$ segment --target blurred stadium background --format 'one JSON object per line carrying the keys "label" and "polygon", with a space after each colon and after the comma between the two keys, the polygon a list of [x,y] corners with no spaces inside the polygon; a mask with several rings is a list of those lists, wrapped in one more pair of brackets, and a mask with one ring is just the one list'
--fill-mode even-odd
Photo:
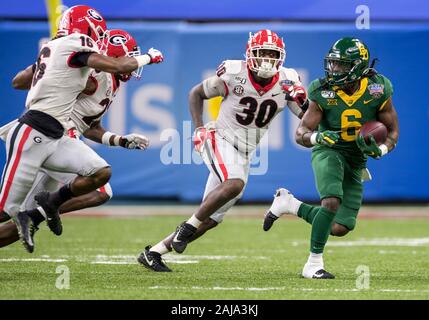
{"label": "blurred stadium background", "polygon": [[[388,6],[382,1],[311,0],[307,2],[266,0],[206,1],[145,0],[119,1],[88,0],[84,1],[63,0],[61,4],[65,7],[83,3],[97,8],[107,19],[109,28],[124,28],[134,36],[144,51],[152,47],[162,50],[166,59],[162,65],[146,67],[141,81],[131,81],[125,86],[107,114],[104,125],[111,131],[121,133],[140,132],[150,137],[152,145],[147,152],[132,152],[91,144],[94,149],[112,165],[114,174],[111,182],[116,199],[152,199],[197,203],[201,198],[208,171],[196,155],[191,157],[191,127],[183,121],[190,121],[187,102],[188,92],[193,86],[212,73],[224,59],[243,59],[249,31],[270,28],[282,36],[286,44],[287,54],[285,65],[297,69],[305,83],[323,75],[323,57],[335,40],[346,35],[357,36],[369,45],[372,58],[378,58],[377,70],[391,79],[394,87],[394,100],[399,116],[401,133],[398,148],[381,161],[368,160],[374,179],[365,185],[365,202],[429,202],[428,178],[429,146],[426,131],[429,121],[429,104],[425,87],[429,68],[429,3],[422,0],[391,0]],[[2,63],[0,78],[2,103],[0,121],[4,123],[18,116],[23,111],[26,93],[14,90],[10,84],[16,72],[33,63],[37,56],[39,41],[50,34],[47,10],[50,4],[53,20],[61,11],[60,0],[21,0],[7,2],[0,9],[0,40],[3,45],[0,55]],[[310,152],[298,146],[292,138],[298,121],[287,111],[280,115],[272,126],[269,138],[262,144],[260,156],[253,165],[255,175],[250,177],[242,202],[270,202],[274,190],[279,186],[287,186],[301,199],[317,201],[310,161]],[[365,9],[369,9],[370,29],[358,29],[355,22]],[[216,116],[217,101],[211,101],[207,109],[207,120]],[[0,148],[0,165],[5,163],[5,150]],[[261,165],[268,149],[268,167]],[[179,149],[171,150],[172,140]]]}

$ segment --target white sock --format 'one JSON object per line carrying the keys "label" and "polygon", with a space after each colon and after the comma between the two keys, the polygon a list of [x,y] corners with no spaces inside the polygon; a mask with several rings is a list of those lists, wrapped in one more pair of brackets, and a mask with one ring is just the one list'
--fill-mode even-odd
{"label": "white sock", "polygon": [[156,252],[162,255],[168,253],[170,251],[165,245],[163,241],[160,241],[160,242],[151,248],[150,251]]}
{"label": "white sock", "polygon": [[298,215],[298,211],[302,203],[303,202],[295,198],[293,198],[292,201],[292,214],[296,215],[296,216]]}
{"label": "white sock", "polygon": [[307,263],[315,265],[323,265],[323,253],[320,253],[318,254],[310,252],[310,254]]}
{"label": "white sock", "polygon": [[198,228],[202,223],[203,222],[199,220],[199,219],[194,216],[196,215],[192,215],[190,219],[185,223],[187,223],[195,227],[196,228]]}

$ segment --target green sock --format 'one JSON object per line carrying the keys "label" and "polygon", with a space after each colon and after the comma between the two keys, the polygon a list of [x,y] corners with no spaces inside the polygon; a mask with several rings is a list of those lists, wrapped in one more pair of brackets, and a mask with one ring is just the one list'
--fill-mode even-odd
{"label": "green sock", "polygon": [[316,215],[313,220],[312,226],[311,237],[311,246],[310,251],[314,253],[323,253],[324,248],[330,234],[331,228],[332,223],[335,216],[335,212],[333,212],[325,208],[321,207]]}
{"label": "green sock", "polygon": [[313,206],[303,203],[299,206],[298,215],[300,217],[306,221],[310,224],[312,224],[314,219],[314,218],[319,211],[320,210],[320,206]]}

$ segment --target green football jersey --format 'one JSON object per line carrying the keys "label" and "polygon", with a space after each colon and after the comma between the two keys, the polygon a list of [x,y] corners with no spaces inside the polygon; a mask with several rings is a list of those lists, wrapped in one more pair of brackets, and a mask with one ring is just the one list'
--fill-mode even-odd
{"label": "green football jersey", "polygon": [[[355,93],[350,96],[335,86],[329,86],[324,79],[318,79],[311,82],[308,89],[309,99],[317,103],[323,113],[323,116],[318,129],[320,131],[330,130],[339,132],[340,139],[332,148],[336,149],[344,155],[350,163],[359,167],[364,167],[367,157],[360,150],[355,142],[357,136],[360,128],[365,122],[376,120],[377,116],[377,112],[383,109],[389,97],[393,94],[393,90],[391,82],[384,75],[376,74],[369,77],[365,77],[360,80],[360,87]],[[314,148],[321,148],[318,145]]]}

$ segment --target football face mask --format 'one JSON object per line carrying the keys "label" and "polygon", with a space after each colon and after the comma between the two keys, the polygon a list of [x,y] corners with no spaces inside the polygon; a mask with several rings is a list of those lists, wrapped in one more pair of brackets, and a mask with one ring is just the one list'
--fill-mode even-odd
{"label": "football face mask", "polygon": [[[141,51],[134,38],[127,32],[123,30],[115,29],[113,30],[109,30],[109,35],[106,54],[112,57],[122,57],[124,56],[133,57],[141,55]],[[121,81],[125,82],[129,80],[133,76],[140,80],[143,67],[139,67],[138,69],[134,71],[130,74],[125,75],[121,75]]]}
{"label": "football face mask", "polygon": [[271,78],[278,72],[284,61],[286,53],[285,52],[283,40],[275,33],[269,30],[262,30],[253,35],[249,32],[249,39],[246,52],[246,62],[250,70],[256,73],[259,77],[266,78]]}

